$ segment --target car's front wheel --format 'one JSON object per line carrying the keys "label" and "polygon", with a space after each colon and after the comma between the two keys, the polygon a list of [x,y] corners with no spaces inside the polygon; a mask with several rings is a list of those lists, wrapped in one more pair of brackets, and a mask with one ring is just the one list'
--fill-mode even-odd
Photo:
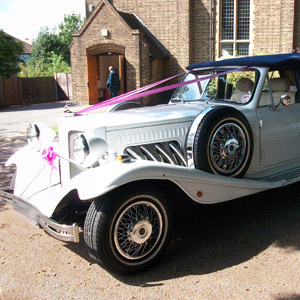
{"label": "car's front wheel", "polygon": [[105,266],[108,270],[118,274],[126,275],[138,273],[149,267],[155,263],[165,248],[169,237],[170,227],[170,214],[166,199],[159,193],[149,188],[138,188],[134,191],[118,191],[97,199],[91,204],[86,218],[84,230],[84,238],[86,243],[89,248],[91,256],[97,259],[99,263]]}

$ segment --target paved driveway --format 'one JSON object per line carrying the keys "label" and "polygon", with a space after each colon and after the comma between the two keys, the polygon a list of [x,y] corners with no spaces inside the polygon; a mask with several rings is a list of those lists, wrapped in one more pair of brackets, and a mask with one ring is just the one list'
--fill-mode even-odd
{"label": "paved driveway", "polygon": [[[300,281],[299,277],[300,257],[300,189],[298,183],[287,187],[259,194],[222,204],[202,207],[196,207],[186,204],[176,216],[175,220],[174,237],[167,252],[159,264],[146,272],[133,277],[122,277],[111,275],[90,259],[83,241],[77,244],[65,243],[54,239],[41,230],[18,219],[13,211],[7,210],[0,201],[0,299],[71,299],[152,300],[170,299],[193,300],[233,300],[237,299],[250,300],[300,300]],[[25,133],[27,124],[31,121],[39,121],[51,126],[56,125],[59,118],[64,115],[63,102],[52,104],[46,104],[16,107],[0,111],[0,136],[11,137]],[[8,189],[12,169],[3,169],[3,163],[13,152],[27,142],[22,139],[13,139],[9,141],[0,141],[0,188]]]}
{"label": "paved driveway", "polygon": [[[7,108],[0,110],[0,141],[9,138],[15,138],[26,134],[27,125],[33,121],[42,123],[51,127],[57,125],[58,119],[66,115],[64,107],[70,101],[60,101],[58,102],[28,105],[24,106],[16,106]],[[77,105],[75,106],[71,106],[69,107],[73,112],[78,111],[87,106]]]}

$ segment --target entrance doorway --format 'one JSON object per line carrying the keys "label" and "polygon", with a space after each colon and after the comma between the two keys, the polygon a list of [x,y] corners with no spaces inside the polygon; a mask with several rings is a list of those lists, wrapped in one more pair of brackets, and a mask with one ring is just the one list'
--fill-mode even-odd
{"label": "entrance doorway", "polygon": [[121,54],[108,52],[109,53],[103,53],[96,55],[87,56],[88,80],[88,88],[89,104],[95,104],[110,98],[109,92],[107,91],[106,84],[109,74],[108,66],[113,66],[119,74],[120,84],[120,90],[119,94],[122,94],[126,92],[125,67],[125,56]]}

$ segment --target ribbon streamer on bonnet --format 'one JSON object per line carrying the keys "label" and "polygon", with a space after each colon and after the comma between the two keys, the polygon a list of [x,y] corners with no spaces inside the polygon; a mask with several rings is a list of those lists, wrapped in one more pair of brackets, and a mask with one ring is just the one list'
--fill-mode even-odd
{"label": "ribbon streamer on bonnet", "polygon": [[[183,72],[165,79],[156,82],[148,85],[129,92],[123,94],[115,97],[111,99],[109,99],[82,110],[78,112],[74,113],[75,116],[80,114],[81,113],[86,112],[97,109],[98,108],[107,106],[127,101],[131,100],[126,98],[128,97],[140,93],[156,86],[175,78],[186,73]],[[139,98],[141,96],[139,96],[135,98]],[[120,101],[123,100],[125,101]]]}
{"label": "ribbon streamer on bonnet", "polygon": [[82,113],[94,110],[100,108],[132,100],[139,98],[148,96],[166,91],[178,88],[179,87],[184,86],[205,80],[213,78],[218,76],[222,76],[236,71],[240,71],[251,67],[245,66],[247,67],[243,67],[222,72],[187,81],[174,84],[148,91],[151,88],[177,77],[183,73],[178,74],[168,78],[146,86],[127,93],[121,95],[94,105],[90,107],[86,108],[73,114],[76,116]]}

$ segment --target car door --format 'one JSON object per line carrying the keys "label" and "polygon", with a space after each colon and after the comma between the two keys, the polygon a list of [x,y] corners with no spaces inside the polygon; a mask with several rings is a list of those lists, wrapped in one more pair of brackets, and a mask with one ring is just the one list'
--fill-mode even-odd
{"label": "car door", "polygon": [[300,104],[295,104],[285,107],[281,106],[275,111],[270,111],[268,107],[262,107],[258,108],[257,112],[260,123],[261,151],[261,155],[260,160],[262,168],[294,160],[300,158],[300,132],[299,128]]}
{"label": "car door", "polygon": [[[270,91],[266,91],[262,93],[259,105],[257,109],[257,113],[260,124],[260,149],[261,153],[260,158],[260,164],[261,168],[264,168],[290,162],[300,158],[300,103],[295,102],[296,94],[295,90],[291,90],[290,85],[288,92],[286,89],[282,91],[278,90],[274,86],[272,88],[272,97]],[[287,94],[291,96],[292,104],[288,106],[279,105],[276,110],[272,110],[273,106],[279,103],[279,99],[282,94]],[[272,80],[270,80],[271,85]]]}

